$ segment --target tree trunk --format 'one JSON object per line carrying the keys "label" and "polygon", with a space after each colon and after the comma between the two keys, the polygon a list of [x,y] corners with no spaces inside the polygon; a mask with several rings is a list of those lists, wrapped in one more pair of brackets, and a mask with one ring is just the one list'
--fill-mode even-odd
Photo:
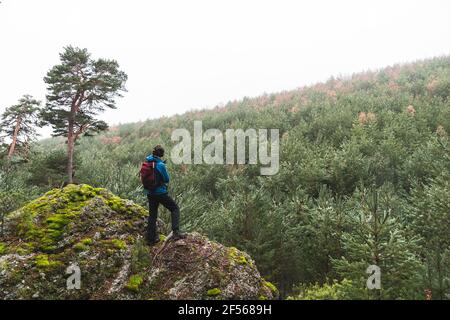
{"label": "tree trunk", "polygon": [[4,237],[4,223],[6,212],[5,214],[4,212],[0,214],[1,218],[0,216],[0,237]]}
{"label": "tree trunk", "polygon": [[8,153],[8,158],[11,158],[14,153],[17,142],[17,139],[21,124],[21,119],[19,116],[16,121],[16,123],[12,139]]}
{"label": "tree trunk", "polygon": [[69,120],[68,137],[67,141],[68,153],[68,161],[67,166],[68,182],[69,184],[73,183],[73,164],[74,144],[74,122],[71,118],[71,120]]}

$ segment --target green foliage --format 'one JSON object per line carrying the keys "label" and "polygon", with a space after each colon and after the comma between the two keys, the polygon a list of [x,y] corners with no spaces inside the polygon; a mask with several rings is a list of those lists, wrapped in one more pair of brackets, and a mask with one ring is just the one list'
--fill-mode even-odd
{"label": "green foliage", "polygon": [[424,275],[427,288],[433,293],[433,297],[437,299],[448,299],[448,295],[450,291],[450,226],[449,222],[450,214],[450,176],[449,171],[443,171],[441,175],[431,180],[425,185],[417,185],[412,191],[412,197],[405,205],[407,209],[406,211],[405,218],[408,222],[408,228],[411,234],[419,235],[421,240],[418,252],[421,258],[425,261],[426,267],[426,271]]}
{"label": "green foliage", "polygon": [[[67,175],[66,168],[68,159],[66,150],[60,149],[55,149],[48,151],[40,150],[35,152],[33,159],[29,164],[29,170],[30,174],[27,180],[28,184],[37,186],[48,189],[49,188],[61,187],[67,179]],[[81,157],[76,152],[74,156],[74,161],[76,164],[75,171],[82,163]]]}
{"label": "green foliage", "polygon": [[143,272],[145,268],[151,265],[151,257],[148,246],[146,244],[144,240],[140,239],[139,238],[133,246],[132,245],[131,254],[131,272],[134,273],[138,273]]}
{"label": "green foliage", "polygon": [[8,147],[8,156],[10,157],[18,152],[27,155],[31,142],[35,139],[36,133],[36,127],[40,125],[41,121],[39,116],[40,110],[40,101],[33,99],[33,97],[29,95],[24,95],[19,101],[17,105],[13,105],[5,110],[1,117],[0,126],[0,140],[5,137],[7,137],[12,141]]}
{"label": "green foliage", "polygon": [[37,267],[43,270],[49,270],[55,267],[57,267],[61,265],[62,264],[58,261],[50,261],[47,255],[45,254],[40,254],[35,257],[35,263]]}
{"label": "green foliage", "polygon": [[418,250],[418,238],[413,236],[407,236],[403,225],[398,221],[401,216],[400,207],[396,205],[397,201],[392,190],[387,189],[377,190],[367,190],[355,191],[353,208],[349,215],[349,225],[351,229],[344,232],[341,238],[343,253],[341,258],[332,260],[335,269],[341,278],[350,279],[356,288],[364,291],[368,276],[365,271],[369,265],[376,265],[381,269],[382,285],[381,290],[371,290],[367,297],[378,299],[401,299],[418,298],[422,295],[423,282],[419,275],[423,273],[423,266],[417,254]]}
{"label": "green foliage", "polygon": [[120,91],[123,91],[127,76],[124,72],[120,71],[118,63],[114,60],[99,59],[93,60],[87,50],[73,47],[68,45],[60,55],[61,64],[54,66],[47,74],[44,80],[48,87],[47,104],[42,114],[45,121],[52,125],[56,136],[67,136],[70,125],[74,125],[75,134],[90,134],[107,129],[106,123],[95,119],[94,116],[107,108],[115,108],[115,97],[120,95]]}
{"label": "green foliage", "polygon": [[218,288],[214,288],[207,291],[207,296],[212,297],[216,296],[221,294],[221,290]]}
{"label": "green foliage", "polygon": [[352,281],[344,279],[340,282],[335,281],[331,284],[326,283],[322,285],[316,284],[303,288],[297,288],[296,291],[300,291],[300,293],[294,296],[290,296],[286,299],[291,300],[343,300],[360,299],[365,297],[361,293],[355,296],[354,293],[355,290],[353,286]]}
{"label": "green foliage", "polygon": [[43,121],[53,127],[53,135],[67,137],[68,153],[67,172],[68,182],[72,184],[74,175],[73,168],[73,157],[75,144],[81,135],[89,136],[107,129],[108,125],[104,121],[94,118],[107,108],[115,108],[115,98],[125,91],[124,85],[127,79],[127,75],[119,69],[118,61],[102,59],[93,60],[87,50],[73,47],[68,45],[60,55],[61,64],[55,66],[49,71],[44,79],[48,90],[46,106],[41,113]]}
{"label": "green foliage", "polygon": [[5,244],[1,242],[0,243],[0,255],[2,255],[7,251],[7,247],[6,244]]}
{"label": "green foliage", "polygon": [[[119,196],[146,205],[138,175],[139,166],[155,144],[163,144],[168,151],[173,145],[169,137],[174,129],[185,128],[192,133],[194,120],[203,120],[203,129],[252,128],[280,128],[280,169],[277,175],[260,177],[258,165],[239,166],[175,165],[169,160],[167,164],[171,177],[169,191],[180,205],[183,228],[207,234],[209,238],[248,252],[254,259],[262,275],[276,285],[282,297],[333,299],[424,299],[426,290],[431,291],[434,299],[448,299],[450,288],[449,202],[450,198],[450,127],[449,88],[450,60],[448,56],[406,65],[398,65],[345,78],[333,78],[326,82],[296,90],[230,102],[223,107],[189,112],[183,115],[112,127],[93,139],[81,139],[77,147],[77,181],[109,189]],[[35,185],[43,187],[63,180],[60,156],[39,158],[25,163],[21,171],[11,171],[9,190],[37,192]],[[71,48],[63,58],[63,63],[50,71],[47,78],[60,79],[72,61],[88,66],[88,53]],[[52,94],[65,88],[51,82],[49,109],[59,112],[56,134],[65,134],[64,121],[68,106],[60,107],[60,97]],[[366,268],[375,263],[381,268],[382,290],[368,290]],[[133,274],[141,274],[139,261],[146,255],[137,243],[133,248]],[[40,142],[34,149],[47,151],[61,149],[62,140],[53,139]],[[126,205],[111,198],[107,204],[111,207],[126,213]],[[240,267],[246,267],[247,258],[233,257]],[[167,211],[161,207],[161,219],[169,221]],[[59,169],[54,172],[49,169],[53,163]]]}
{"label": "green foliage", "polygon": [[118,239],[111,239],[109,240],[103,240],[102,243],[107,247],[111,249],[118,250],[122,250],[126,248],[126,242],[122,240]]}
{"label": "green foliage", "polygon": [[3,161],[0,160],[0,228],[0,237],[3,237],[3,224],[5,219],[8,214],[18,208],[34,195],[33,188],[26,189],[22,177],[18,173],[18,169],[20,165],[6,159]]}
{"label": "green foliage", "polygon": [[132,275],[129,280],[127,284],[126,283],[126,288],[131,291],[136,292],[138,291],[141,284],[142,284],[143,280],[142,276],[138,275]]}
{"label": "green foliage", "polygon": [[275,285],[268,281],[264,281],[263,284],[263,286],[267,287],[271,291],[274,293],[278,293],[278,290]]}
{"label": "green foliage", "polygon": [[89,250],[90,246],[93,244],[93,240],[89,238],[84,238],[86,239],[83,239],[79,242],[75,244],[73,248],[74,248],[75,251],[81,252]]}

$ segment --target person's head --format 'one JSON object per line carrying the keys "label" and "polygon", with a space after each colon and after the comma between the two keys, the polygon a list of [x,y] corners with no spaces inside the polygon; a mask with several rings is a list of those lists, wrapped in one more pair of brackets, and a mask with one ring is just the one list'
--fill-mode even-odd
{"label": "person's head", "polygon": [[152,152],[153,156],[161,157],[159,158],[164,157],[164,148],[160,145],[156,145],[153,149],[154,150]]}

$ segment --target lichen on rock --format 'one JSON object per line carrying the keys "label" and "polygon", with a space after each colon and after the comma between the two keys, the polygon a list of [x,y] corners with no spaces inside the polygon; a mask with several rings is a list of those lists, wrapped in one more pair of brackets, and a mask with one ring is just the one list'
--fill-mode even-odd
{"label": "lichen on rock", "polygon": [[[147,210],[129,200],[121,199],[105,189],[82,185],[69,185],[62,189],[54,189],[9,215],[5,223],[5,235],[0,241],[0,299],[261,299],[272,299],[277,297],[277,291],[262,278],[250,256],[236,248],[228,248],[197,233],[190,233],[187,238],[174,242],[162,236],[159,245],[147,247],[143,238],[145,231]],[[80,268],[80,289],[69,290],[67,286],[68,277],[67,268],[74,265]],[[159,230],[167,231],[164,225],[159,221]]]}

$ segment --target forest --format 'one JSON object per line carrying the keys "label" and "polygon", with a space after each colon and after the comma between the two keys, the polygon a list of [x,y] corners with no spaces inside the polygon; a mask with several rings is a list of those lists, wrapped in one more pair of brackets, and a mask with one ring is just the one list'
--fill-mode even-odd
{"label": "forest", "polygon": [[[110,125],[96,119],[96,114],[114,106],[114,98],[122,94],[127,76],[112,59],[91,61],[86,51],[68,47],[61,57],[63,63],[50,70],[44,80],[48,86],[47,101],[43,103],[25,94],[17,104],[6,109],[0,120],[0,223],[11,212],[48,191],[72,182],[110,189],[116,195],[147,207],[138,173],[140,166],[155,144],[162,144],[168,151],[174,146],[170,133],[179,128],[194,129],[194,121],[201,120],[204,129],[278,129],[280,134],[279,170],[275,175],[261,176],[259,164],[173,164],[167,156],[167,167],[171,175],[170,192],[180,206],[184,231],[203,233],[211,239],[247,252],[254,258],[262,275],[276,285],[284,299],[450,299],[450,56],[443,56],[330,79],[325,82],[292,90],[235,100],[214,108],[194,110],[185,114],[133,123]],[[72,130],[62,118],[68,114],[59,105],[66,103],[68,89],[57,82],[67,71],[63,65],[75,60],[101,72],[105,86],[82,84],[92,95],[77,97],[92,108],[73,117]],[[381,269],[381,290],[368,290],[366,269],[372,264]],[[36,128],[51,125],[55,137],[42,139],[36,135]],[[162,210],[161,218],[169,223],[171,216]]]}

